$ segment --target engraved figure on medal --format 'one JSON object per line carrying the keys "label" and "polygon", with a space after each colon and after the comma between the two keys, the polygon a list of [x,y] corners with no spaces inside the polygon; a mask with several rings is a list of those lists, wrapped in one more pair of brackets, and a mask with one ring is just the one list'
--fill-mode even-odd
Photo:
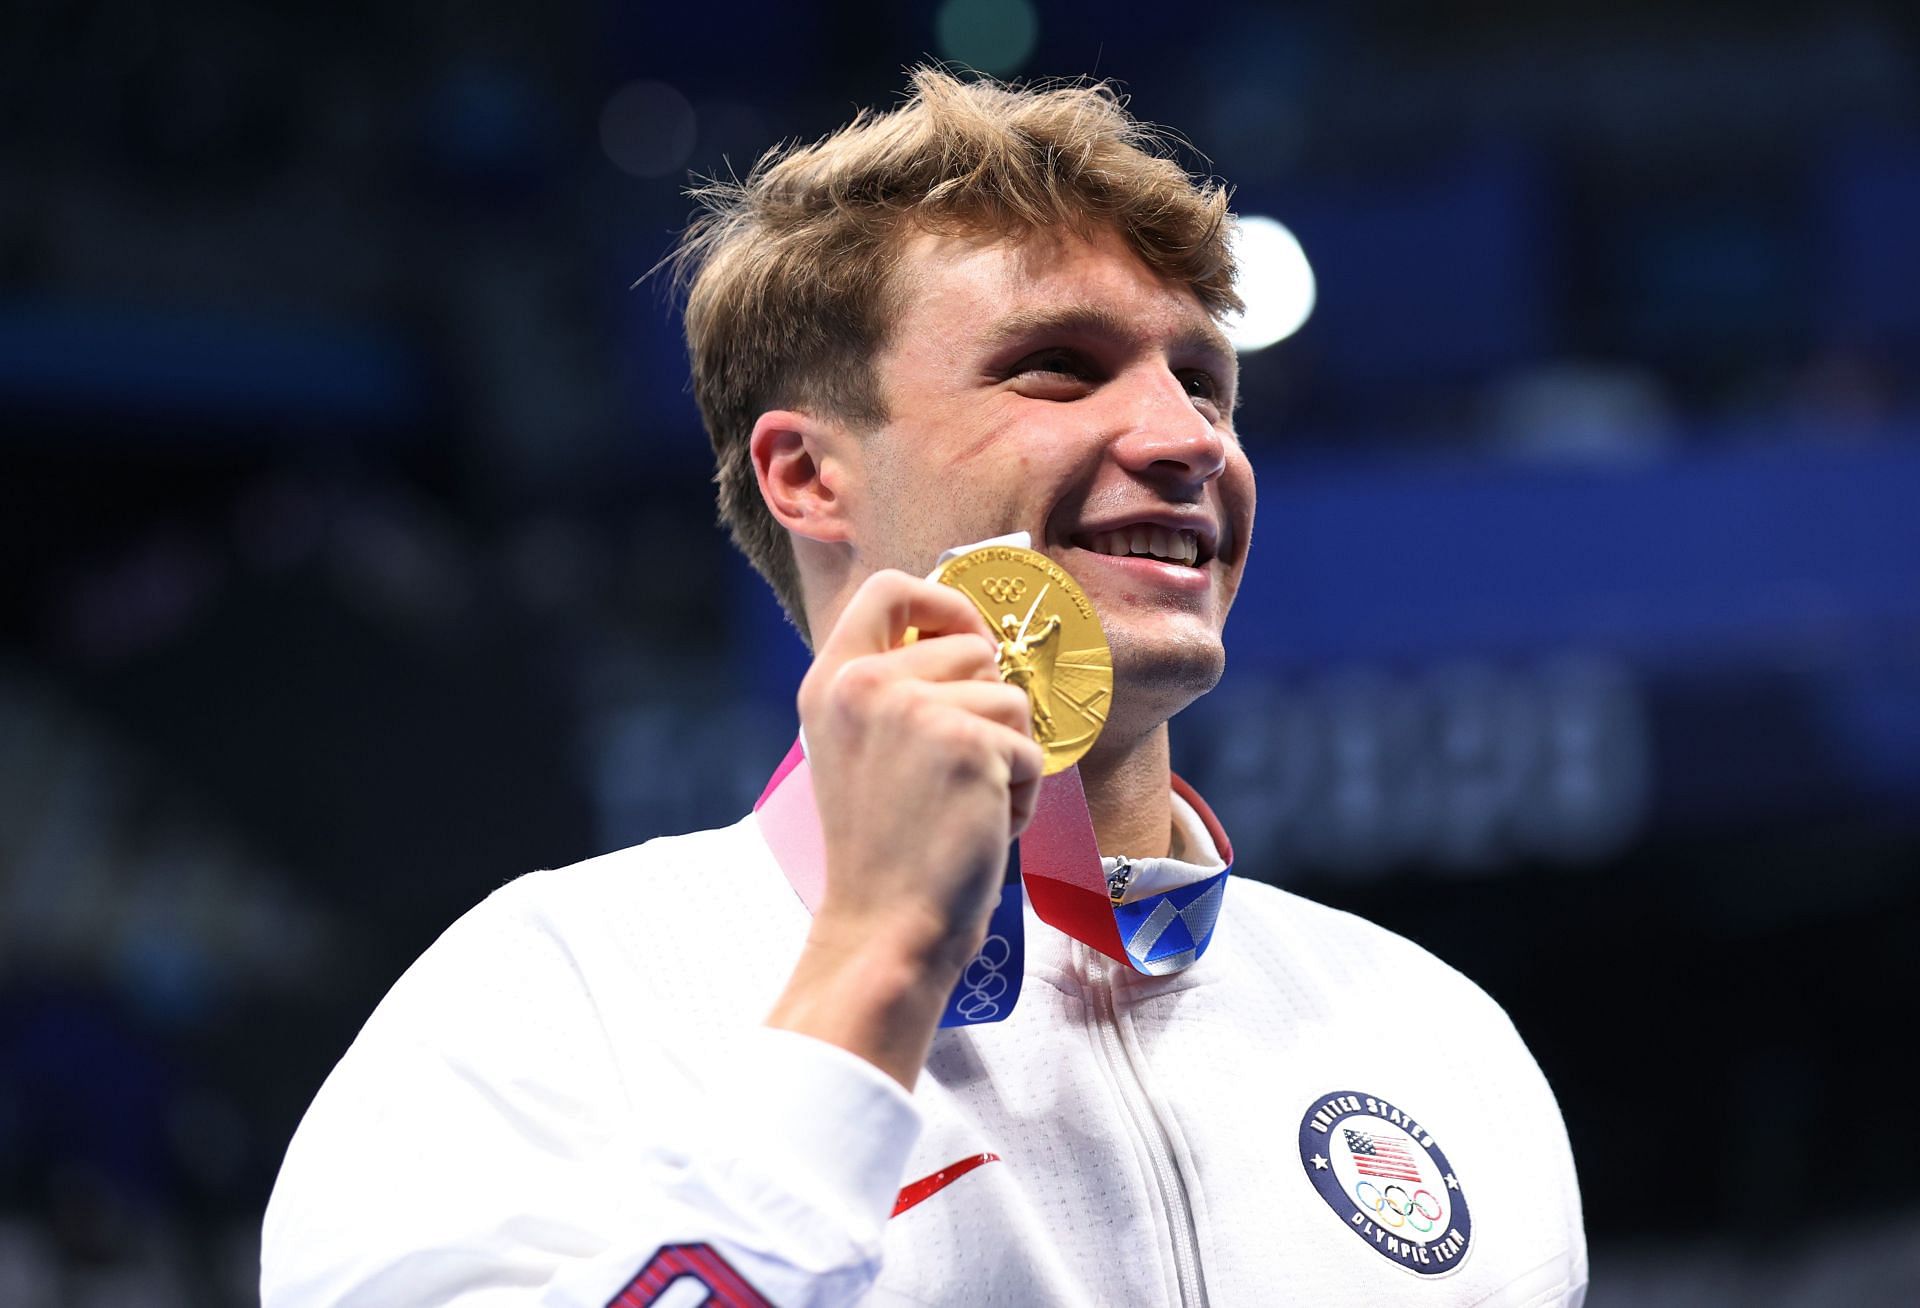
{"label": "engraved figure on medal", "polygon": [[1055,639],[1062,628],[1058,614],[1049,615],[1037,630],[1022,632],[1020,620],[1013,614],[1004,614],[998,626],[1002,637],[997,660],[1002,680],[1023,689],[1028,695],[1034,739],[1045,746],[1055,737],[1054,719],[1049,707],[1055,663],[1059,652]]}

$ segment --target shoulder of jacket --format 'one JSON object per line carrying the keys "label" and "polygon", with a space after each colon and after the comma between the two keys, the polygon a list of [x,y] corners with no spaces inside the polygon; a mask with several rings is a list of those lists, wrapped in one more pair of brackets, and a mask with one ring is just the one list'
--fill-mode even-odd
{"label": "shoulder of jacket", "polygon": [[575,904],[602,913],[610,903],[629,898],[700,891],[728,893],[743,880],[763,880],[768,855],[751,814],[731,826],[657,837],[638,844],[562,866],[527,872],[498,887],[474,910],[511,916],[534,915]]}
{"label": "shoulder of jacket", "polygon": [[[593,1024],[595,1006],[623,996],[637,1001],[654,986],[670,984],[708,935],[649,932],[647,924],[721,914],[747,928],[769,915],[774,894],[741,894],[741,882],[766,881],[768,856],[749,820],[733,827],[667,837],[565,866],[528,873],[502,885],[448,926],[399,977],[371,1016],[358,1042],[412,1042],[428,1031],[434,1044],[484,1048],[499,1041],[504,1028],[525,1031],[573,1024],[586,1032]],[[656,966],[651,970],[634,962],[643,951]]]}
{"label": "shoulder of jacket", "polygon": [[1245,921],[1249,938],[1242,947],[1293,968],[1314,971],[1340,987],[1398,995],[1411,985],[1423,994],[1445,993],[1482,1020],[1512,1030],[1504,1009],[1468,976],[1415,941],[1351,912],[1326,905],[1271,884],[1236,876],[1231,887],[1223,920]]}
{"label": "shoulder of jacket", "polygon": [[468,977],[501,974],[506,964],[520,983],[543,972],[566,976],[579,970],[580,953],[617,926],[673,914],[683,916],[719,906],[730,914],[747,913],[757,897],[743,886],[766,887],[770,859],[750,817],[730,827],[662,837],[568,865],[525,873],[499,886],[450,924],[413,964],[396,989],[419,988],[434,976]]}

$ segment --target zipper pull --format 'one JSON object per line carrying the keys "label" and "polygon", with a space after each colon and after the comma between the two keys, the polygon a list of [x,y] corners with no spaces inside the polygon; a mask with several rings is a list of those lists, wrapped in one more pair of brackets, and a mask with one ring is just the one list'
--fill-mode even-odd
{"label": "zipper pull", "polygon": [[1107,873],[1107,882],[1111,904],[1116,905],[1121,903],[1134,872],[1134,865],[1127,857],[1116,857],[1113,869]]}

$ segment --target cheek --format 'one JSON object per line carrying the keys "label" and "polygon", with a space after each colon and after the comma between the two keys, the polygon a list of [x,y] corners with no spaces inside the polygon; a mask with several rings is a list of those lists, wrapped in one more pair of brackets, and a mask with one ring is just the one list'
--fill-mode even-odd
{"label": "cheek", "polygon": [[1251,513],[1255,495],[1255,477],[1252,465],[1246,453],[1236,440],[1230,447],[1224,477],[1233,488],[1237,496],[1244,500],[1247,513]]}
{"label": "cheek", "polygon": [[[1245,455],[1236,448],[1225,474],[1227,503],[1236,528],[1244,538],[1250,537],[1255,516],[1256,492],[1254,473]],[[1243,561],[1248,540],[1243,539],[1241,553]]]}
{"label": "cheek", "polygon": [[1017,458],[1023,467],[1026,456],[1016,427],[988,410],[964,418],[934,435],[943,454],[936,461],[940,469],[972,475],[989,475],[981,470],[1012,465]]}

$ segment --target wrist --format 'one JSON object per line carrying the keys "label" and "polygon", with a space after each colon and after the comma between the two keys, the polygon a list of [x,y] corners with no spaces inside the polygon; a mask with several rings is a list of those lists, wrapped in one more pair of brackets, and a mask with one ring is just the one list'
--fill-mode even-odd
{"label": "wrist", "polygon": [[952,985],[972,953],[936,933],[843,922],[824,912],[817,918],[789,982],[767,1019],[767,1025],[819,1038],[863,1057],[910,1090],[925,1059]]}
{"label": "wrist", "polygon": [[814,919],[808,937],[807,948],[828,956],[861,960],[862,964],[897,976],[904,983],[928,982],[945,994],[980,947],[990,918],[983,912],[977,920],[963,926],[931,905],[916,902],[890,903],[878,909],[858,907],[834,895],[830,888]]}

